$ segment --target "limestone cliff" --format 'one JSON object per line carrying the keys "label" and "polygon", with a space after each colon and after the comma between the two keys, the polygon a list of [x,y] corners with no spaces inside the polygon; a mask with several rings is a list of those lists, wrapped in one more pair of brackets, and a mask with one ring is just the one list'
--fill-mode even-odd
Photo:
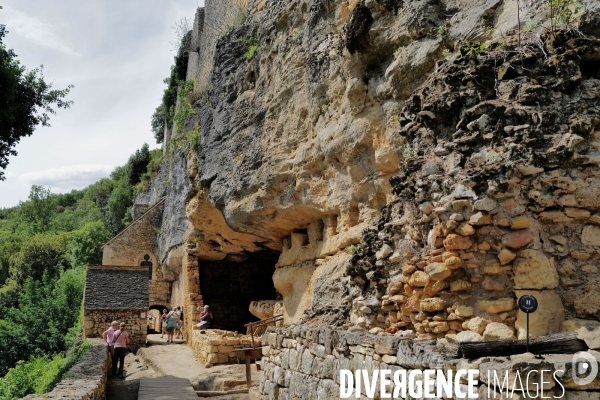
{"label": "limestone cliff", "polygon": [[[278,256],[273,282],[283,299],[287,323],[317,318],[356,329],[414,329],[422,335],[439,335],[467,330],[471,317],[480,316],[488,322],[505,322],[510,330],[518,320],[513,305],[521,290],[540,290],[552,305],[563,299],[567,317],[597,318],[598,280],[597,178],[598,73],[598,42],[584,36],[597,34],[598,8],[592,0],[579,5],[580,30],[558,35],[542,34],[543,28],[521,33],[521,44],[516,43],[517,1],[507,0],[464,1],[448,0],[355,0],[334,2],[329,0],[210,1],[196,14],[188,72],[196,91],[187,99],[193,107],[181,129],[172,129],[165,159],[148,192],[140,194],[135,202],[148,205],[167,195],[159,244],[164,275],[174,281],[173,296],[182,301],[197,284],[181,282],[181,276],[205,261],[243,262],[253,255]],[[522,1],[518,16],[531,27],[547,23],[548,12],[545,0]],[[195,130],[200,136],[198,147],[182,139]],[[558,320],[547,330],[560,329]],[[589,294],[580,294],[587,284]]]}

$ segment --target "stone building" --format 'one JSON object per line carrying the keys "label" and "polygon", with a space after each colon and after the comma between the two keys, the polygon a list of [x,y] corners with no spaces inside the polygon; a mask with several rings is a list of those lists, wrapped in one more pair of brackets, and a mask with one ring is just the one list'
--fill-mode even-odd
{"label": "stone building", "polygon": [[147,268],[141,267],[88,266],[84,299],[84,334],[86,338],[101,337],[102,333],[107,329],[112,321],[126,322],[132,347],[137,347],[146,343],[147,327],[148,297]]}
{"label": "stone building", "polygon": [[[159,310],[170,307],[171,285],[162,272],[159,261],[156,237],[161,223],[164,199],[161,199],[142,213],[127,227],[103,246],[103,266],[88,266],[84,299],[84,333],[86,337],[99,337],[113,320],[123,321],[127,323],[132,335],[132,345],[137,346],[145,343],[148,329],[148,321],[149,311],[153,309]],[[139,206],[136,213],[141,211]]]}

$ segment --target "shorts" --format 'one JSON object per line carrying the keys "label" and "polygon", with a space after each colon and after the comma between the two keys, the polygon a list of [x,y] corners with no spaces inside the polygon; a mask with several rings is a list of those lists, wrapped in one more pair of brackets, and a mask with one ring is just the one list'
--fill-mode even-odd
{"label": "shorts", "polygon": [[169,335],[172,335],[174,333],[175,327],[170,327],[172,328],[167,328],[167,331]]}

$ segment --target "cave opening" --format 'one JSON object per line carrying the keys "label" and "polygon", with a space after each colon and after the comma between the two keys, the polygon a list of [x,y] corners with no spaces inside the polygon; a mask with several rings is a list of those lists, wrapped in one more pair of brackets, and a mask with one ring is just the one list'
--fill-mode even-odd
{"label": "cave opening", "polygon": [[270,252],[252,254],[242,262],[225,260],[221,261],[199,261],[200,284],[200,291],[204,305],[209,305],[214,317],[212,322],[211,329],[219,329],[231,331],[246,332],[245,324],[259,320],[249,312],[249,308],[252,301],[277,299],[277,293],[272,280],[278,256]]}

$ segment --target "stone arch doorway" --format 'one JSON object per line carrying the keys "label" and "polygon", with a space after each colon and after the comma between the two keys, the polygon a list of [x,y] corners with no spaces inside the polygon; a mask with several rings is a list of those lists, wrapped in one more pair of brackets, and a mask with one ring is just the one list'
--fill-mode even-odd
{"label": "stone arch doorway", "polygon": [[164,309],[169,309],[167,306],[158,304],[156,304],[149,307],[148,316],[148,333],[161,333],[161,322],[160,318],[162,314]]}

